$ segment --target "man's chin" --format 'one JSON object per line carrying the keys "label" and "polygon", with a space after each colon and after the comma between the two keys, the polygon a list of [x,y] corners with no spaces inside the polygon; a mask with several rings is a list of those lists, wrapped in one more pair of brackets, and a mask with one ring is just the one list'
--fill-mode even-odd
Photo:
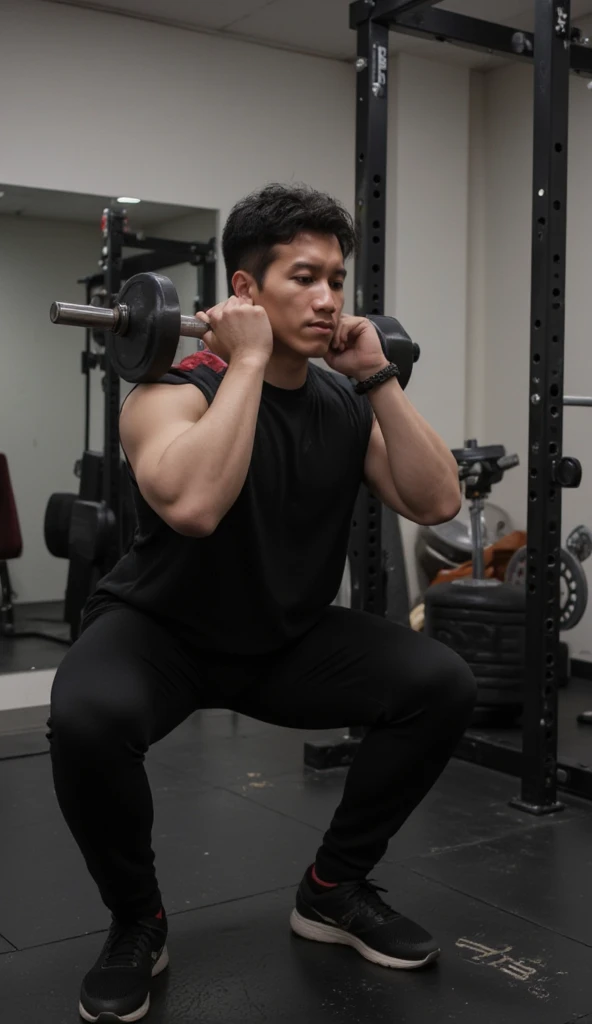
{"label": "man's chin", "polygon": [[329,350],[332,338],[317,338],[304,336],[296,340],[295,344],[299,350],[307,353],[314,352],[315,355],[319,354],[323,355]]}
{"label": "man's chin", "polygon": [[288,350],[297,355],[307,358],[323,358],[329,350],[331,342],[331,338],[327,339],[321,338],[316,338],[304,335],[300,335],[283,340],[276,339],[276,344],[279,344],[284,350]]}

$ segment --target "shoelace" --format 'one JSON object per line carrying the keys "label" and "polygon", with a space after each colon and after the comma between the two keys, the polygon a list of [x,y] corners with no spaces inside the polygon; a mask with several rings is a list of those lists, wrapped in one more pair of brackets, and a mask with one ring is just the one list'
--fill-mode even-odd
{"label": "shoelace", "polygon": [[128,926],[124,926],[114,922],[111,928],[107,942],[107,946],[102,966],[106,968],[115,967],[136,967],[141,959],[152,947],[152,938],[146,925],[139,922]]}
{"label": "shoelace", "polygon": [[347,883],[347,898],[352,899],[361,895],[367,907],[372,913],[382,921],[388,921],[397,919],[401,917],[399,913],[385,903],[381,896],[378,895],[379,892],[387,892],[387,890],[377,885],[370,880],[366,879],[363,880]]}

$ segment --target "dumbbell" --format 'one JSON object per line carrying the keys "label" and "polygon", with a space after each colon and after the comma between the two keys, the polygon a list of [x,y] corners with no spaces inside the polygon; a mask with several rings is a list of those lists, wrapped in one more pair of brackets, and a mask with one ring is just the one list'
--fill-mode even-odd
{"label": "dumbbell", "polygon": [[[180,336],[192,337],[201,340],[210,327],[201,320],[181,314],[177,292],[169,278],[153,273],[142,273],[130,278],[120,291],[113,309],[92,306],[53,302],[50,311],[50,319],[54,324],[103,329],[106,335],[108,356],[117,374],[131,384],[157,382],[168,372],[173,364]],[[387,358],[399,366],[401,387],[405,387],[409,381],[414,363],[418,360],[420,352],[400,323],[394,318],[370,315]]]}

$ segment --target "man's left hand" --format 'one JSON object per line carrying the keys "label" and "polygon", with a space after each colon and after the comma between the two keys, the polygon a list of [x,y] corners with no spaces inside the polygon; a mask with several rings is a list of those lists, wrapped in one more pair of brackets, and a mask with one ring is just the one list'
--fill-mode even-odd
{"label": "man's left hand", "polygon": [[337,372],[360,381],[366,379],[388,365],[377,331],[371,321],[364,317],[357,317],[346,315],[341,317],[329,349],[324,358],[329,367]]}

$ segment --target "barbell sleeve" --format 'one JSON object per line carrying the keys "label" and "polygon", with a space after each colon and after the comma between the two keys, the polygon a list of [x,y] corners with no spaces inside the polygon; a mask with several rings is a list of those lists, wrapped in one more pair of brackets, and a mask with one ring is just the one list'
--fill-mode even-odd
{"label": "barbell sleeve", "polygon": [[[123,304],[118,304],[112,309],[94,306],[54,302],[50,309],[50,318],[53,324],[107,329],[120,334],[125,335],[127,329],[128,315],[128,308]],[[193,317],[181,315],[180,320],[180,335],[202,339],[209,329],[209,325],[199,319]]]}
{"label": "barbell sleeve", "polygon": [[101,307],[86,305],[79,305],[60,302],[54,302],[50,309],[50,319],[55,324],[114,329],[116,317],[113,310]]}

